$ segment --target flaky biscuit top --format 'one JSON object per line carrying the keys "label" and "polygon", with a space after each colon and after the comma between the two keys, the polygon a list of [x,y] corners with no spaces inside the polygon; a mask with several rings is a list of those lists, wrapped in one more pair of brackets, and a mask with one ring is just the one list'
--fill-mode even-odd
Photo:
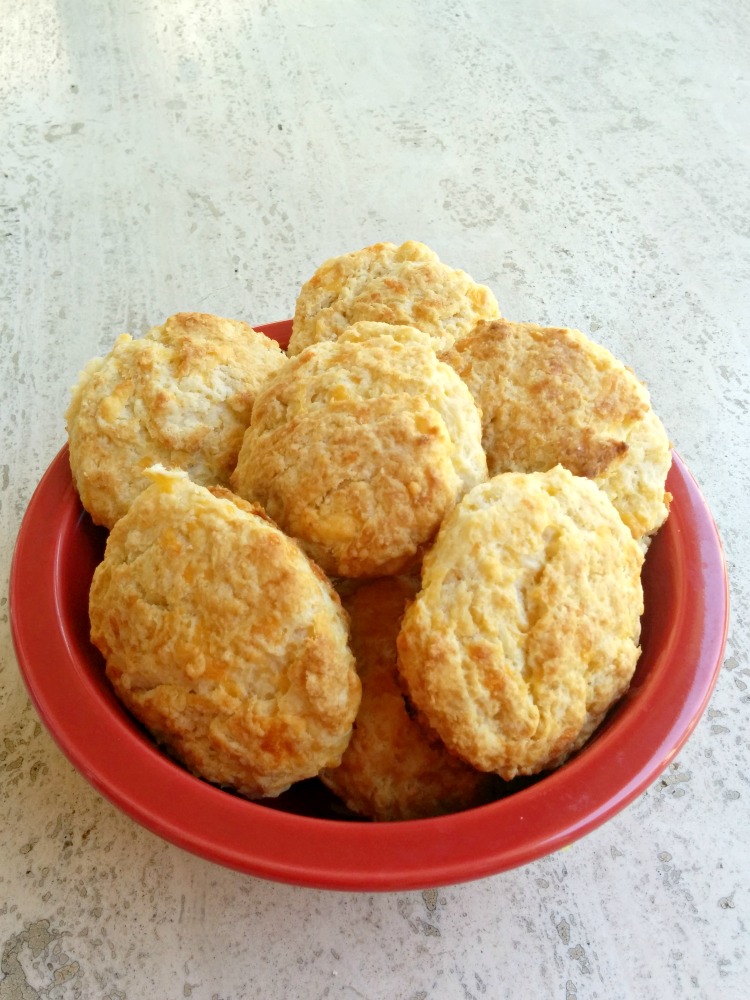
{"label": "flaky biscuit top", "polygon": [[361,323],[337,341],[314,345],[295,357],[259,394],[232,479],[233,488],[241,495],[262,505],[284,530],[288,531],[327,572],[339,576],[377,576],[404,570],[432,538],[446,512],[468,488],[486,479],[486,460],[482,449],[480,417],[470,393],[450,367],[441,363],[419,333],[397,328],[395,338],[386,326],[379,337],[371,329],[362,337]]}
{"label": "flaky biscuit top", "polygon": [[457,371],[470,390],[482,414],[483,438],[490,476],[509,471],[546,471],[559,463],[576,475],[592,479],[606,492],[636,539],[655,533],[667,517],[670,498],[664,487],[672,458],[667,434],[652,408],[647,389],[625,365],[578,330],[499,320],[481,324],[441,357]]}
{"label": "flaky biscuit top", "polygon": [[136,340],[123,333],[107,356],[90,361],[73,390],[66,416],[72,474],[83,504],[95,522],[111,528],[146,484],[143,470],[156,463],[185,469],[197,483],[227,485],[250,417],[255,396],[268,377],[282,367],[287,359],[277,343],[244,323],[204,314],[180,313]]}
{"label": "flaky biscuit top", "polygon": [[261,511],[220,487],[211,491],[190,482],[184,473],[155,469],[148,474],[156,481],[140,495],[110,533],[104,560],[95,572],[90,595],[91,637],[105,658],[107,675],[126,706],[190,770],[212,782],[231,787],[251,797],[280,794],[289,785],[337,763],[348,742],[361,691],[348,645],[348,620],[328,580]]}
{"label": "flaky biscuit top", "polygon": [[387,241],[327,260],[303,286],[297,300],[289,349],[290,356],[294,356],[313,343],[335,339],[355,322],[368,321],[414,326],[428,333],[436,350],[445,349],[482,319],[490,319],[499,316],[499,307],[492,292],[485,286],[476,284],[466,273],[443,264],[436,253],[422,243],[410,241],[398,246]]}
{"label": "flaky biscuit top", "polygon": [[643,555],[607,497],[592,483],[558,467],[545,473],[499,475],[470,492],[447,518],[423,565],[422,590],[406,613],[398,642],[400,668],[414,702],[449,747],[476,766],[509,779],[519,774],[532,774],[558,763],[587,739],[610,705],[626,691],[637,662],[643,598],[640,577]]}

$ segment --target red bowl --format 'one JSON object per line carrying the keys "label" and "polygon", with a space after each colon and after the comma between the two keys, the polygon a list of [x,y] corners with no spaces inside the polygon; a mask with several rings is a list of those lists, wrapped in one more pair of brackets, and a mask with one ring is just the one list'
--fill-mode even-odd
{"label": "red bowl", "polygon": [[[641,658],[631,687],[587,746],[559,770],[524,784],[494,803],[441,818],[377,824],[350,820],[318,781],[305,782],[273,802],[250,802],[193,777],[163,753],[118,702],[105,676],[102,659],[89,640],[88,592],[93,571],[102,556],[106,536],[83,511],[71,479],[66,448],[61,449],[33,494],[17,539],[10,581],[11,625],[23,680],[42,720],[74,767],[100,792],[138,822],[169,841],[214,862],[254,875],[294,884],[342,890],[403,890],[452,884],[498,873],[551,853],[592,830],[626,806],[663,771],[692,732],[716,683],[726,639],[728,600],[726,569],[716,526],[694,480],[676,454],[667,482],[673,498],[670,518],[650,546],[644,569],[645,609]],[[291,323],[278,323],[259,328],[285,344]]]}

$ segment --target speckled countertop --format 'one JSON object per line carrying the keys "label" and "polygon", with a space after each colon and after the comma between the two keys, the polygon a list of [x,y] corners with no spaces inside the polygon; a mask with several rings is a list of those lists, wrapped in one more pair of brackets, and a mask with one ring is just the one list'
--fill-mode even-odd
{"label": "speckled countertop", "polygon": [[[0,42],[0,404],[0,614],[0,1000],[97,1000],[281,998],[554,998],[558,1000],[698,998],[738,1000],[748,994],[750,751],[748,719],[750,280],[750,26],[746,6],[731,0],[505,0],[382,2],[191,0],[39,0],[4,4]],[[89,356],[106,351],[119,331],[141,332],[176,310],[195,309],[262,322],[290,316],[298,286],[325,257],[382,239],[420,239],[496,291],[505,315],[580,327],[628,362],[649,384],[655,406],[707,498],[721,531],[730,570],[733,610],[726,660],[712,701],[691,739],[659,780],[618,816],[570,848],[521,869],[455,888],[377,895],[338,894],[273,884],[224,870],[159,840],[103,800],[62,756],[31,708],[12,650],[6,594],[14,539],[33,488],[62,443],[68,388]]]}

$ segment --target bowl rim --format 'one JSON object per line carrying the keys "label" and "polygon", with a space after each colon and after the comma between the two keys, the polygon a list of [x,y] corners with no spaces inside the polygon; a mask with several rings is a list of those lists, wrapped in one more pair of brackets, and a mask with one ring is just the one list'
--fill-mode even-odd
{"label": "bowl rim", "polygon": [[[725,560],[717,528],[695,479],[675,452],[667,484],[674,497],[669,521],[674,571],[680,588],[681,604],[639,694],[620,711],[616,724],[603,730],[590,745],[555,772],[505,798],[462,812],[430,819],[373,824],[297,815],[239,798],[194,777],[143,738],[125,712],[102,712],[101,693],[77,665],[77,652],[63,624],[64,582],[60,577],[62,546],[84,515],[71,478],[67,445],[62,447],[44,474],[25,512],[14,548],[9,587],[11,631],[23,682],[42,721],[68,760],[96,790],[137,822],[168,841],[203,858],[250,875],[302,886],[351,891],[398,891],[461,883],[518,867],[567,846],[622,810],[662,773],[692,733],[711,696],[721,668],[728,624],[729,598]],[[280,340],[290,325],[285,321],[261,327]],[[685,648],[689,653],[678,670],[669,667]],[[671,707],[669,713],[652,712],[654,701]]]}

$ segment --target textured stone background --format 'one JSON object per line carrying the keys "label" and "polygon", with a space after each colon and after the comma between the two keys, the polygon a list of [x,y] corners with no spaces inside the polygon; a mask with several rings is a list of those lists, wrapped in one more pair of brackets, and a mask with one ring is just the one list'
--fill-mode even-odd
{"label": "textured stone background", "polygon": [[[418,1000],[491,997],[590,1000],[745,997],[748,979],[750,772],[748,684],[750,290],[750,131],[748,124],[750,16],[736,0],[453,0],[336,0],[130,0],[5,2],[0,35],[0,616],[0,1000],[289,997]],[[161,841],[109,806],[65,761],[31,709],[12,652],[5,596],[13,542],[35,484],[65,439],[62,415],[79,368],[124,330],[139,333],[177,309],[198,309],[262,322],[290,316],[298,286],[325,257],[381,239],[420,239],[494,289],[506,316],[580,326],[633,366],[649,384],[655,405],[704,492],[720,527],[732,579],[733,615],[726,661],[714,697],[695,734],[661,778],[618,817],[565,851],[512,872],[464,886],[381,896],[326,893],[266,883],[215,867]]]}

